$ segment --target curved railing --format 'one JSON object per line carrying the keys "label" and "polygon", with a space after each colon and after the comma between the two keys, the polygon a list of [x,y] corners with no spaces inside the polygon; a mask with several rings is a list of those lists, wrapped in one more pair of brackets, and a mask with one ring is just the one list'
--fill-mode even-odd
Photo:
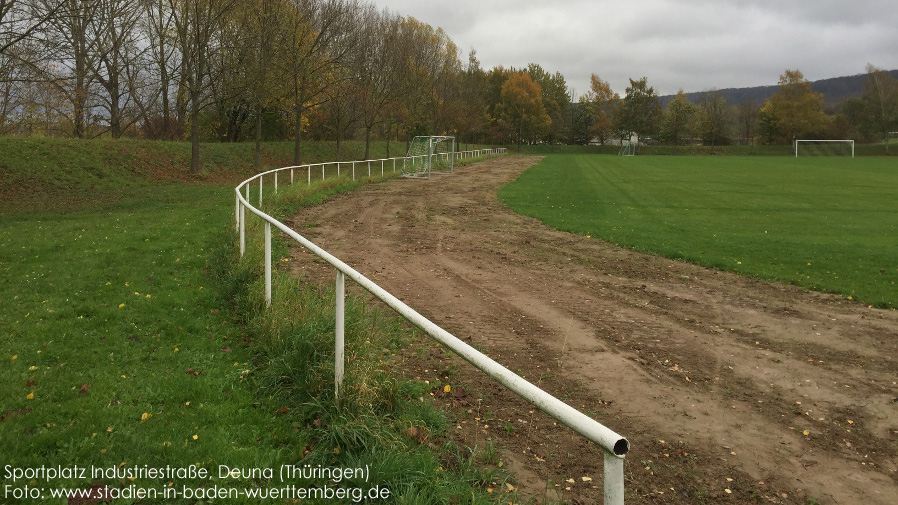
{"label": "curved railing", "polygon": [[[245,214],[247,210],[265,222],[265,295],[267,304],[271,306],[271,227],[273,226],[325,261],[336,269],[335,390],[335,397],[339,399],[344,371],[344,324],[345,276],[349,278],[398,313],[412,324],[541,410],[600,446],[604,453],[604,503],[619,505],[624,504],[624,455],[629,451],[630,445],[627,439],[532,384],[451,334],[423,316],[366,277],[271,216],[249,203],[250,189],[258,179],[259,200],[260,206],[263,198],[263,180],[266,175],[273,179],[273,188],[276,193],[279,173],[289,170],[292,185],[296,171],[305,172],[307,184],[311,184],[314,170],[316,175],[320,167],[323,180],[328,166],[340,176],[342,166],[347,166],[355,179],[357,167],[362,164],[370,177],[373,162],[375,173],[379,162],[382,176],[388,168],[395,172],[399,163],[408,162],[408,157],[363,161],[322,163],[279,168],[258,174],[244,181],[236,187],[236,227],[239,237],[241,257],[245,251]],[[454,159],[472,158],[490,154],[503,154],[505,148],[454,153]]]}

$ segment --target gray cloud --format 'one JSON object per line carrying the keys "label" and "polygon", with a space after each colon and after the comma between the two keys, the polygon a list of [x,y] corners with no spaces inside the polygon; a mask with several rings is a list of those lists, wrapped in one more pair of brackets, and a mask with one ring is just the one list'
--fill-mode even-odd
{"label": "gray cloud", "polygon": [[443,28],[464,52],[474,47],[483,66],[521,67],[534,62],[551,72],[561,71],[570,86],[581,94],[587,90],[590,73],[597,73],[622,94],[630,78],[646,77],[660,94],[720,88],[774,84],[785,69],[799,69],[811,80],[862,73],[868,62],[885,69],[898,69],[898,11],[881,0],[738,0],[645,0],[641,2],[562,0],[552,3],[530,0],[427,2],[404,0],[374,0],[377,5]]}

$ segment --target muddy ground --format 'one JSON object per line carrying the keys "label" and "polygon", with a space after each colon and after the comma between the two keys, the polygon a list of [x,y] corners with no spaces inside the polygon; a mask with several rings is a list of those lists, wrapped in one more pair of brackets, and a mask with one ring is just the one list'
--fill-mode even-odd
{"label": "muddy ground", "polygon": [[[633,445],[625,464],[627,503],[695,503],[898,504],[898,312],[876,309],[832,295],[812,292],[627,250],[599,240],[552,230],[534,219],[514,214],[496,199],[496,191],[540,158],[508,156],[457,169],[455,175],[422,180],[393,180],[365,187],[294,215],[288,223],[423,314],[534,383],[627,437]],[[539,412],[469,365],[424,338],[407,354],[404,369],[409,377],[451,384],[454,392],[432,396],[450,415],[454,439],[476,448],[480,465],[508,470],[522,501],[601,502],[602,454],[593,444]],[[295,273],[313,281],[332,282],[333,273],[303,250],[293,249]],[[509,490],[498,478],[493,492]]]}

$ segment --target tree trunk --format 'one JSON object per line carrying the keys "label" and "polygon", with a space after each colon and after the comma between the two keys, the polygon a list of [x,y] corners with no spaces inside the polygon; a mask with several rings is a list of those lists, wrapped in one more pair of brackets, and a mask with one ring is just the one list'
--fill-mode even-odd
{"label": "tree trunk", "polygon": [[191,127],[191,131],[190,135],[191,141],[191,154],[190,173],[195,174],[199,173],[200,167],[199,131],[198,118],[200,97],[198,91],[192,89],[191,94],[191,111],[190,115]]}
{"label": "tree trunk", "polygon": [[301,79],[299,87],[295,94],[296,99],[295,112],[294,150],[293,159],[293,165],[300,165],[301,161],[302,123],[302,116],[304,99],[305,85],[305,78]]}
{"label": "tree trunk", "polygon": [[365,150],[363,159],[367,160],[370,159],[370,143],[371,131],[372,127],[366,124],[365,133]]}
{"label": "tree trunk", "polygon": [[260,106],[257,112],[255,132],[254,162],[254,168],[257,172],[260,168],[261,164],[260,154],[261,152],[262,132],[262,110]]}

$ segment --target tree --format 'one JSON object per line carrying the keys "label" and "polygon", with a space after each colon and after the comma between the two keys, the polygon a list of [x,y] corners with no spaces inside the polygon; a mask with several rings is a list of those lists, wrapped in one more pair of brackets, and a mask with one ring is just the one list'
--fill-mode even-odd
{"label": "tree", "polygon": [[864,86],[862,98],[864,106],[864,120],[862,124],[870,131],[881,136],[884,142],[886,153],[889,149],[888,135],[890,131],[898,130],[898,81],[887,72],[868,63],[867,68],[868,79]]}
{"label": "tree", "polygon": [[93,26],[92,30],[96,35],[96,57],[91,59],[94,76],[103,92],[99,100],[100,106],[108,112],[108,130],[113,138],[119,138],[125,129],[137,121],[138,117],[134,115],[126,120],[124,116],[128,107],[137,98],[136,82],[135,78],[143,51],[137,38],[137,26],[141,18],[140,5],[128,0],[98,0],[96,10],[90,22]]}
{"label": "tree", "polygon": [[620,101],[620,96],[612,91],[609,83],[603,80],[596,74],[591,74],[590,91],[580,99],[591,119],[591,124],[588,131],[589,138],[597,138],[600,144],[604,144],[607,137],[612,134],[612,118],[614,109]]}
{"label": "tree", "polygon": [[97,33],[93,28],[92,21],[97,14],[98,0],[67,0],[60,8],[57,2],[42,0],[36,7],[42,16],[56,9],[56,14],[48,19],[49,31],[46,49],[50,52],[49,59],[61,62],[62,75],[51,71],[58,90],[66,99],[71,108],[69,115],[72,122],[72,135],[77,138],[83,138],[87,131],[90,95],[95,75],[94,71],[97,55]]}
{"label": "tree", "polygon": [[546,112],[542,102],[542,91],[538,83],[532,80],[528,74],[523,72],[512,75],[501,87],[501,101],[499,105],[499,117],[512,131],[519,150],[521,145],[524,140],[530,141],[547,133],[551,126],[551,119]]}
{"label": "tree", "polygon": [[738,105],[738,116],[739,134],[744,141],[746,145],[752,145],[757,132],[759,117],[759,108],[757,104],[749,100],[745,100]]}
{"label": "tree", "polygon": [[551,120],[551,126],[545,139],[549,144],[554,144],[556,140],[563,138],[566,125],[563,116],[564,111],[570,106],[566,82],[563,75],[559,72],[551,74],[544,70],[539,64],[530,63],[526,71],[533,81],[537,82],[540,86],[543,105]]}
{"label": "tree", "polygon": [[786,142],[792,142],[796,139],[810,135],[825,129],[826,121],[826,116],[823,110],[823,95],[812,90],[810,81],[806,80],[801,72],[797,70],[787,70],[779,78],[779,90],[772,95],[765,105],[764,111],[777,125],[780,140]]}
{"label": "tree", "polygon": [[289,34],[286,50],[287,57],[283,70],[287,74],[292,90],[291,97],[293,117],[294,139],[293,163],[301,164],[301,147],[305,120],[304,115],[325,103],[332,97],[341,94],[332,92],[331,87],[343,85],[332,77],[338,73],[338,68],[346,63],[357,41],[354,18],[352,14],[357,7],[355,0],[292,0],[293,8],[289,15]]}
{"label": "tree", "polygon": [[213,63],[218,60],[220,51],[224,50],[218,37],[220,25],[238,0],[168,0],[172,12],[181,60],[181,82],[189,111],[191,151],[190,173],[198,173],[200,168],[199,143],[199,113],[212,103],[213,96],[209,91],[217,80],[217,74],[223,69],[214,67]]}
{"label": "tree", "polygon": [[732,122],[732,113],[724,95],[718,90],[702,92],[699,102],[696,126],[696,133],[702,138],[704,145],[715,146],[727,141],[730,127]]}
{"label": "tree", "polygon": [[629,138],[631,134],[635,134],[639,137],[649,136],[657,132],[662,111],[658,96],[654,89],[647,84],[647,78],[644,77],[636,81],[629,79],[630,85],[626,89],[626,96],[619,102],[614,119],[615,131],[623,138]]}
{"label": "tree", "polygon": [[682,89],[680,89],[674,99],[669,102],[665,111],[663,121],[661,128],[661,139],[676,146],[680,144],[689,130],[692,124],[695,107],[688,99]]}

